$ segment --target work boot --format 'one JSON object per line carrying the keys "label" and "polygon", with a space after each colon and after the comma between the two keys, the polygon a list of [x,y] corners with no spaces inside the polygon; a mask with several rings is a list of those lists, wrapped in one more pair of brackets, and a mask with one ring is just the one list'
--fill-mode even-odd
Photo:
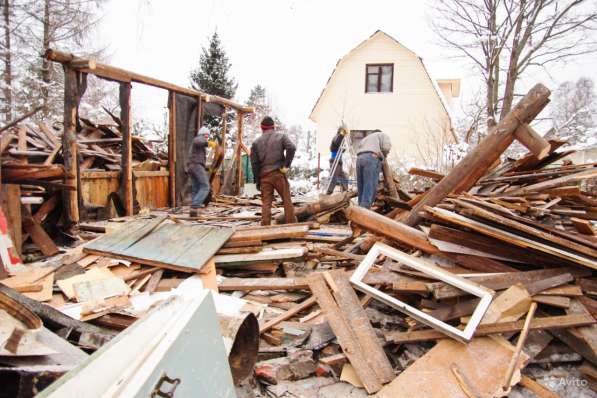
{"label": "work boot", "polygon": [[198,212],[196,208],[191,208],[189,214],[189,216],[195,218],[193,217],[198,217]]}

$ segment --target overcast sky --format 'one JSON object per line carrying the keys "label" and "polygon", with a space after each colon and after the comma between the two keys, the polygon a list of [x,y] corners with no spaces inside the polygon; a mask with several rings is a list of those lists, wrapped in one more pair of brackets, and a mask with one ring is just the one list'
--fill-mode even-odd
{"label": "overcast sky", "polygon": [[[106,3],[99,33],[101,41],[107,46],[111,64],[184,86],[189,86],[189,72],[198,65],[202,48],[216,28],[232,64],[231,74],[239,84],[236,96],[237,102],[244,102],[255,83],[265,86],[274,104],[276,113],[288,124],[301,124],[309,128],[309,113],[338,60],[355,46],[379,29],[389,34],[422,57],[434,78],[462,78],[464,93],[470,91],[473,84],[473,72],[463,60],[453,59],[439,46],[428,24],[434,1],[414,0],[262,0],[247,1],[236,0],[110,0]],[[597,56],[594,55],[550,71],[549,75],[543,73],[528,77],[527,84],[533,84],[540,81],[553,89],[562,81],[587,76],[597,80]],[[134,85],[134,116],[161,120],[167,95],[161,90]]]}

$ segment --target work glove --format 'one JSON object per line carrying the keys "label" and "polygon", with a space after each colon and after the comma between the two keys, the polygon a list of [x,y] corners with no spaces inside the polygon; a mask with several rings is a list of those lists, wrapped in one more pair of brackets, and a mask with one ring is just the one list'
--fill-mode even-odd
{"label": "work glove", "polygon": [[208,147],[213,149],[217,147],[217,142],[214,140],[209,140],[208,143]]}
{"label": "work glove", "polygon": [[290,168],[284,167],[283,167],[278,170],[284,175],[286,175],[289,169]]}
{"label": "work glove", "polygon": [[348,133],[348,131],[346,129],[342,128],[340,132],[340,133],[342,136],[346,136]]}

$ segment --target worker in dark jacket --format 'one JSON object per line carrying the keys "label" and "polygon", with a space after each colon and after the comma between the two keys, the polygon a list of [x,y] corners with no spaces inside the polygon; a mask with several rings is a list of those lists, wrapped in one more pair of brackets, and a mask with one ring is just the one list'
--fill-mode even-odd
{"label": "worker in dark jacket", "polygon": [[331,180],[326,193],[331,196],[337,184],[339,183],[343,192],[348,190],[347,180],[343,169],[342,154],[340,153],[340,149],[347,131],[344,127],[339,127],[336,134],[332,140],[330,147],[330,166]]}
{"label": "worker in dark jacket", "polygon": [[196,217],[198,208],[202,207],[210,191],[209,177],[206,168],[206,153],[207,147],[215,148],[216,144],[215,141],[209,141],[209,129],[205,126],[200,129],[193,140],[189,151],[189,155],[186,164],[186,168],[191,180],[191,189],[192,197],[190,213],[190,217]]}
{"label": "worker in dark jacket", "polygon": [[357,164],[356,162],[357,174],[358,205],[367,208],[371,207],[375,199],[380,173],[382,170],[382,163],[389,153],[391,149],[391,141],[389,136],[379,130],[375,131],[363,138],[360,143],[357,152]]}
{"label": "worker in dark jacket", "polygon": [[257,188],[261,191],[262,197],[262,220],[261,225],[271,225],[271,208],[274,197],[274,190],[282,197],[286,223],[293,223],[297,221],[294,212],[289,185],[286,175],[291,164],[296,150],[296,147],[286,135],[275,131],[275,125],[273,119],[268,116],[261,121],[261,127],[263,134],[253,142],[250,155],[252,168],[257,184]]}

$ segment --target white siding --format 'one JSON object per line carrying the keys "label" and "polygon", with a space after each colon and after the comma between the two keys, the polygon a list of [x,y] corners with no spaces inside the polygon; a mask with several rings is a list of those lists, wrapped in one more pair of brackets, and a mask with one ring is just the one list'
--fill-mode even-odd
{"label": "white siding", "polygon": [[[392,140],[392,148],[391,161],[399,160],[406,164],[415,164],[422,165],[441,152],[437,150],[450,140],[450,135],[446,133],[449,126],[449,118],[421,61],[415,54],[382,32],[378,32],[370,39],[347,55],[338,65],[311,117],[317,124],[317,149],[324,160],[329,154],[329,144],[339,125],[343,120],[351,130],[370,130],[378,128],[389,134]],[[365,93],[365,65],[373,63],[394,63],[394,80],[392,93]]]}

